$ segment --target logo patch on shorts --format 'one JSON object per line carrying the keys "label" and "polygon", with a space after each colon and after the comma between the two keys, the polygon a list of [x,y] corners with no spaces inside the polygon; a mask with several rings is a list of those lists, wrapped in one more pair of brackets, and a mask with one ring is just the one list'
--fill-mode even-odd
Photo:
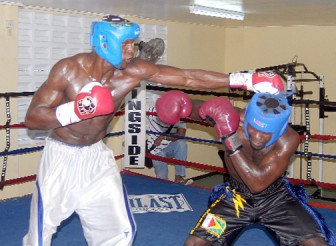
{"label": "logo patch on shorts", "polygon": [[217,216],[214,216],[216,215],[208,213],[201,226],[203,228],[209,232],[211,234],[217,237],[219,237],[222,235],[226,228],[226,221]]}

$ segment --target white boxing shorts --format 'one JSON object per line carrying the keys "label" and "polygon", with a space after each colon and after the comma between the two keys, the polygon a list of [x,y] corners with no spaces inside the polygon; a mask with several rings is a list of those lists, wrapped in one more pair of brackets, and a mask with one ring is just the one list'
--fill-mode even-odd
{"label": "white boxing shorts", "polygon": [[112,151],[101,141],[92,145],[81,147],[69,145],[50,138],[48,138],[42,155],[35,188],[32,198],[30,215],[29,230],[22,241],[24,246],[42,246],[50,245],[52,236],[56,231],[61,222],[76,212],[80,219],[84,234],[88,244],[92,246],[121,246],[132,245],[136,230],[136,225],[129,204],[126,191],[123,186],[120,174]]}

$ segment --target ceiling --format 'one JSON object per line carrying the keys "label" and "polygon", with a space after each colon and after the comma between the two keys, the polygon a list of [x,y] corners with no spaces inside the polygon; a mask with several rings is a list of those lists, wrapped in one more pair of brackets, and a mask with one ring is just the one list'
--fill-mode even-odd
{"label": "ceiling", "polygon": [[203,0],[212,6],[216,4],[235,10],[242,10],[245,14],[245,20],[241,21],[195,15],[189,13],[189,6],[191,1],[203,1],[201,0],[105,0],[12,0],[10,1],[0,1],[1,2],[12,2],[27,6],[36,6],[61,9],[108,14],[137,16],[151,19],[189,23],[194,23],[227,27],[254,27],[277,26],[300,26],[304,25],[323,26],[336,26],[336,0]]}

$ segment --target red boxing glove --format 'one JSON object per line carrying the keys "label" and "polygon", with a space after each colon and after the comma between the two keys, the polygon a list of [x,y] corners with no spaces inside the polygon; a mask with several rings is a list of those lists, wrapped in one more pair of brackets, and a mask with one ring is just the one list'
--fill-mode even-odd
{"label": "red boxing glove", "polygon": [[106,115],[114,112],[114,104],[111,92],[109,88],[103,87],[100,83],[96,82],[91,82],[83,87],[77,96],[75,100],[61,105],[56,108],[56,117],[63,127],[64,126],[79,122],[79,121],[101,115]]}
{"label": "red boxing glove", "polygon": [[230,73],[230,88],[240,88],[251,91],[256,92],[266,93],[267,92],[273,94],[277,94],[284,91],[285,89],[283,81],[280,75],[277,74],[272,71],[262,71],[264,72],[248,73]]}
{"label": "red boxing glove", "polygon": [[75,112],[78,117],[83,120],[84,119],[92,118],[96,116],[106,115],[113,113],[114,109],[114,104],[110,89],[99,84],[92,87],[92,89],[88,92],[80,92],[77,96],[75,100]]}
{"label": "red boxing glove", "polygon": [[202,119],[208,119],[214,123],[217,134],[221,139],[226,149],[230,155],[234,153],[239,150],[242,146],[241,139],[235,134],[239,126],[240,118],[239,112],[236,111],[228,99],[222,97],[218,97],[209,100],[203,103],[199,109],[199,114]]}
{"label": "red boxing glove", "polygon": [[176,90],[172,90],[162,94],[160,98],[156,102],[156,107],[157,115],[160,119],[163,122],[170,125],[176,124],[181,119],[186,118],[191,115],[192,109],[192,103],[187,94],[181,91]]}

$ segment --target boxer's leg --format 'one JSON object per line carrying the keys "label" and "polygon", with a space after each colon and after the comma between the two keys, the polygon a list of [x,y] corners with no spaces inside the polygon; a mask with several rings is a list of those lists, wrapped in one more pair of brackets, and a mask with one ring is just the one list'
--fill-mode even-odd
{"label": "boxer's leg", "polygon": [[[78,164],[76,155],[72,153],[72,149],[68,146],[54,140],[47,139],[45,147],[42,155],[35,189],[32,197],[29,226],[29,230],[23,240],[23,245],[27,246],[46,245],[50,245],[52,236],[62,221],[70,216],[74,211],[77,204],[75,200],[71,199],[73,190],[73,187],[76,187],[75,180],[72,174],[76,173],[75,169]],[[71,162],[71,166],[67,164]]]}
{"label": "boxer's leg", "polygon": [[76,211],[80,218],[86,240],[90,246],[127,246],[132,244],[136,231],[136,225],[130,207],[126,191],[123,188],[122,180],[112,152],[101,142],[95,147],[85,152],[90,152],[86,156],[87,160],[84,166],[82,181],[83,185],[80,197],[80,206]]}

